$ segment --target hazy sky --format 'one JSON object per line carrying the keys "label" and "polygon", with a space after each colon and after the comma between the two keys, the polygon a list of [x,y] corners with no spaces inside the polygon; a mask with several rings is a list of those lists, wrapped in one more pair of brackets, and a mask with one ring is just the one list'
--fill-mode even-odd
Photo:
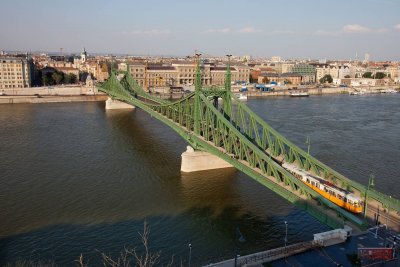
{"label": "hazy sky", "polygon": [[149,55],[188,55],[197,50],[209,55],[224,55],[228,53],[236,55],[269,56],[277,55],[287,58],[329,58],[345,59],[354,58],[357,51],[359,60],[366,53],[371,54],[371,60],[400,60],[400,0],[245,0],[144,0],[140,1],[130,0],[0,0],[0,50],[43,51],[58,51],[62,47],[65,52],[76,52],[85,47],[88,52],[123,53]]}

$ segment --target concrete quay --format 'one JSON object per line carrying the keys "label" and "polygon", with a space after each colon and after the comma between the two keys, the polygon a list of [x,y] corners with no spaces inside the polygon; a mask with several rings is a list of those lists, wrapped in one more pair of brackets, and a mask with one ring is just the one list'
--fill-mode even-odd
{"label": "concrete quay", "polygon": [[103,93],[98,91],[96,87],[87,87],[75,85],[67,85],[65,86],[34,87],[28,88],[20,88],[4,89],[0,89],[0,104],[34,103],[53,103],[72,102],[95,101],[103,101],[107,100],[107,95]]}
{"label": "concrete quay", "polygon": [[263,92],[258,90],[250,89],[247,93],[247,97],[261,97],[284,96],[290,96],[292,92],[297,91],[306,91],[309,95],[342,94],[349,94],[355,91],[362,91],[366,93],[378,93],[382,90],[393,88],[393,86],[385,87],[380,86],[378,87],[337,87],[315,88],[299,88],[295,90],[281,89],[271,92]]}
{"label": "concrete quay", "polygon": [[94,95],[99,93],[96,87],[91,87],[76,85],[64,85],[62,86],[46,86],[40,87],[18,88],[14,88],[0,89],[0,95],[13,96],[27,96],[32,95],[30,96],[36,95],[57,96],[64,95],[68,96],[75,95]]}
{"label": "concrete quay", "polygon": [[39,103],[56,103],[75,102],[98,101],[106,101],[108,96],[103,94],[96,95],[71,95],[51,96],[47,96],[49,95],[43,96],[0,96],[0,104],[9,104],[30,103],[34,104]]}

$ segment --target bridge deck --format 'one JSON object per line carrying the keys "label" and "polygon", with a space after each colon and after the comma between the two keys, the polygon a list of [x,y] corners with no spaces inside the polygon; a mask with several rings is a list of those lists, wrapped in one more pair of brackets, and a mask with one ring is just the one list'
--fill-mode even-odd
{"label": "bridge deck", "polygon": [[[267,124],[256,114],[234,97],[230,91],[230,83],[226,84],[225,90],[201,90],[201,76],[199,66],[196,72],[196,91],[183,99],[173,102],[159,99],[147,93],[137,85],[133,78],[128,74],[120,81],[112,74],[101,90],[118,99],[137,106],[172,128],[195,148],[209,152],[223,159],[290,202],[302,208],[318,219],[332,227],[343,225],[343,217],[352,222],[359,227],[364,226],[362,219],[342,209],[323,198],[290,173],[279,164],[283,160],[291,162],[295,161],[300,167],[331,180],[335,184],[341,183],[344,188],[350,187],[361,198],[366,190],[364,186],[348,179],[317,160],[282,136],[275,130]],[[373,217],[381,205],[390,211],[385,218],[394,225],[399,221],[400,202],[377,191],[370,189],[368,195],[368,217]],[[222,106],[210,100],[209,96],[224,98]],[[234,99],[236,106],[232,107]]]}

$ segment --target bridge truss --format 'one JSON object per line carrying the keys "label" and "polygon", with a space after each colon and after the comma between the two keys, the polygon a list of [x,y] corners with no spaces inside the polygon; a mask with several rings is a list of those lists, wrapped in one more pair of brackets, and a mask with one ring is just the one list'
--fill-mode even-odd
{"label": "bridge truss", "polygon": [[[122,79],[118,79],[113,71],[110,77],[99,89],[115,99],[134,105],[173,129],[195,149],[211,153],[223,159],[258,182],[265,186],[290,202],[301,208],[322,222],[333,228],[342,227],[344,223],[350,222],[360,228],[366,228],[365,221],[330,202],[321,196],[279,165],[279,159],[290,163],[295,162],[298,166],[330,181],[334,184],[363,196],[368,192],[368,199],[379,203],[388,210],[400,211],[400,201],[372,189],[367,192],[366,187],[345,177],[302,150],[276,131],[236,97],[231,91],[231,78],[230,67],[228,63],[224,88],[211,87],[207,88],[202,88],[200,64],[198,58],[194,92],[179,100],[174,102],[162,99],[143,90],[129,73],[125,73]],[[223,99],[221,104],[217,99]]]}

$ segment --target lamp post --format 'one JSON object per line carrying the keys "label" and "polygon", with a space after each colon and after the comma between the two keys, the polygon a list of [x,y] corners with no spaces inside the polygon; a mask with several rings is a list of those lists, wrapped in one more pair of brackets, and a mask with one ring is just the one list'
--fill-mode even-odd
{"label": "lamp post", "polygon": [[288,225],[287,221],[283,222],[285,223],[285,239],[284,240],[285,252],[286,254],[286,248],[288,239],[287,241],[287,229]]}
{"label": "lamp post", "polygon": [[191,267],[191,255],[192,247],[191,243],[188,244],[189,250],[189,267]]}
{"label": "lamp post", "polygon": [[307,152],[309,156],[310,153],[310,138],[308,135],[306,140],[307,148]]}
{"label": "lamp post", "polygon": [[374,186],[374,176],[372,173],[369,177],[367,189],[365,193],[364,210],[364,219],[366,219],[367,213],[367,203],[368,193],[370,189],[370,186]]}
{"label": "lamp post", "polygon": [[236,227],[235,236],[235,250],[234,267],[238,266],[237,265],[237,260],[239,252],[239,246],[238,241],[240,242],[244,242],[246,241],[244,237],[240,231],[238,227]]}

